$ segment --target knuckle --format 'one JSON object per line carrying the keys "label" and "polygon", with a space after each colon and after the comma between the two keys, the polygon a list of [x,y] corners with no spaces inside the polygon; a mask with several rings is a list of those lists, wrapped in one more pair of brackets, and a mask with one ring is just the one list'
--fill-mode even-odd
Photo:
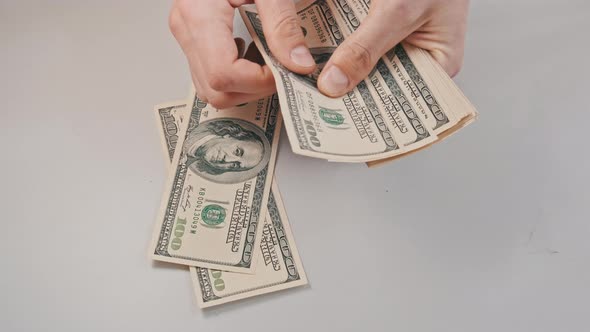
{"label": "knuckle", "polygon": [[217,97],[216,97],[210,96],[212,97],[207,97],[208,103],[210,105],[214,108],[218,109],[222,108],[221,102],[222,102],[221,98]]}
{"label": "knuckle", "polygon": [[357,41],[351,41],[351,42],[344,44],[345,48],[344,50],[345,60],[348,62],[349,66],[355,73],[361,71],[366,71],[371,69],[373,65],[373,55],[366,46]]}
{"label": "knuckle", "polygon": [[416,5],[411,1],[405,0],[401,0],[399,1],[393,1],[391,4],[391,10],[392,10],[396,17],[403,18],[407,18],[412,17],[415,11]]}
{"label": "knuckle", "polygon": [[408,28],[410,26],[421,20],[428,12],[420,3],[416,1],[404,0],[400,0],[396,1],[392,1],[389,3],[389,7],[385,12],[390,13],[390,18],[396,22],[399,26]]}
{"label": "knuckle", "polygon": [[290,14],[284,14],[280,15],[276,22],[274,29],[274,33],[276,37],[283,38],[294,37],[298,37],[301,31],[298,19],[294,16]]}
{"label": "knuckle", "polygon": [[208,103],[215,108],[219,109],[227,107],[228,102],[228,98],[222,93],[211,93],[207,95],[207,97]]}
{"label": "knuckle", "polygon": [[168,18],[168,22],[169,28],[173,35],[177,35],[181,32],[183,21],[182,23],[182,18],[180,14],[177,10],[173,9],[170,13],[170,14]]}
{"label": "knuckle", "polygon": [[173,6],[183,13],[188,13],[194,5],[194,1],[192,0],[175,0]]}
{"label": "knuckle", "polygon": [[457,75],[461,71],[462,67],[462,61],[458,61],[460,62],[456,62],[448,66],[447,71],[450,77],[453,77]]}
{"label": "knuckle", "polygon": [[208,85],[214,90],[221,91],[225,91],[232,82],[232,77],[221,71],[216,71],[207,77],[207,81]]}
{"label": "knuckle", "polygon": [[456,76],[460,71],[462,67],[463,63],[463,52],[455,52],[451,51],[449,52],[439,51],[437,52],[433,52],[431,53],[436,61],[438,62],[447,74],[451,77]]}

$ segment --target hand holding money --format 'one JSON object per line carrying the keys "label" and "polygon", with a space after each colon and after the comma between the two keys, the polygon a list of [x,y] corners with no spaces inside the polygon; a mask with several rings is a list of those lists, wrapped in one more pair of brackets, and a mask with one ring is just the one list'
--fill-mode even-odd
{"label": "hand holding money", "polygon": [[[269,49],[280,64],[297,74],[311,74],[317,66],[313,57],[300,26],[300,19],[292,0],[175,0],[170,15],[170,27],[188,59],[194,85],[201,99],[218,108],[233,106],[269,95],[276,90],[272,74],[268,68],[240,58],[232,37],[234,8],[255,2]],[[457,73],[461,66],[467,14],[468,0],[454,0],[442,2],[435,0],[366,0],[353,2],[339,1],[346,7],[354,7],[359,14],[357,18],[365,23],[341,45],[336,50],[320,76],[318,87],[321,92],[329,96],[340,96],[352,90],[375,66],[380,57],[402,40],[419,48],[427,50],[451,76]]]}
{"label": "hand holding money", "polygon": [[[286,129],[293,151],[298,154],[340,162],[367,162],[371,166],[405,156],[429,146],[447,137],[475,119],[477,114],[474,108],[456,86],[445,71],[429,52],[409,44],[401,43],[390,49],[380,58],[366,57],[368,51],[358,39],[367,25],[360,23],[370,19],[369,0],[304,0],[297,3],[296,9],[305,39],[318,67],[312,74],[304,76],[287,69],[271,51],[257,6],[241,6],[240,12],[253,39],[274,75]],[[355,86],[349,84],[353,81],[343,73],[333,74],[336,66],[333,59],[343,59],[333,52],[352,50],[355,46],[362,57],[348,64],[356,67],[356,72],[366,71]],[[350,91],[339,97],[326,96],[320,92],[321,81],[331,77],[336,79]]]}
{"label": "hand holding money", "polygon": [[[198,93],[193,90],[189,101],[160,106],[156,108],[171,166],[150,248],[150,256],[156,260],[191,266],[191,273],[200,307],[206,307],[306,284],[306,279],[291,236],[276,184],[272,183],[279,131],[283,117],[293,151],[298,154],[340,162],[366,162],[371,166],[392,160],[423,149],[447,137],[475,119],[478,114],[428,49],[438,50],[441,56],[447,56],[445,44],[425,41],[438,39],[432,29],[432,12],[438,7],[426,0],[416,2],[415,9],[404,11],[409,17],[398,17],[401,29],[384,31],[382,13],[391,14],[403,7],[375,1],[375,10],[369,10],[370,0],[304,0],[296,3],[266,0],[256,1],[257,6],[241,6],[240,13],[260,53],[257,60],[249,47],[247,60],[240,56],[245,48],[244,41],[234,41],[229,17],[231,10],[247,1],[229,0],[209,4],[225,15],[225,31],[213,39],[190,31],[195,27],[212,28],[183,18],[173,29],[185,51],[190,49],[189,60]],[[221,109],[213,107],[205,98],[218,105],[244,100],[263,91],[264,77],[270,71],[278,93],[255,101]],[[195,12],[189,2],[177,1],[172,15],[194,15],[213,26],[217,23]],[[320,87],[334,77],[344,83],[332,98],[321,93]],[[227,44],[230,51],[217,57],[206,57],[216,38]],[[419,27],[425,30],[412,34],[424,48],[398,42]],[[194,48],[193,42],[203,41],[202,47]]]}
{"label": "hand holding money", "polygon": [[319,90],[328,96],[339,97],[350,91],[360,82],[368,76],[379,60],[385,53],[404,40],[406,43],[428,51],[441,65],[450,76],[454,76],[459,70],[462,63],[468,6],[469,0],[453,0],[449,1],[429,0],[369,0],[365,1],[349,1],[350,7],[356,6],[357,18],[362,21],[357,30],[353,33],[336,49],[319,77],[318,84]]}
{"label": "hand holding money", "polygon": [[[173,5],[169,20],[171,30],[182,48],[188,60],[196,92],[203,101],[216,108],[226,108],[268,96],[276,91],[272,74],[269,68],[245,59],[240,59],[233,37],[233,26],[234,8],[254,1],[240,0],[176,0]],[[292,71],[301,74],[310,74],[315,68],[315,63],[305,44],[304,37],[299,25],[294,3],[290,0],[258,0],[262,24],[268,37],[270,48],[283,65]]]}

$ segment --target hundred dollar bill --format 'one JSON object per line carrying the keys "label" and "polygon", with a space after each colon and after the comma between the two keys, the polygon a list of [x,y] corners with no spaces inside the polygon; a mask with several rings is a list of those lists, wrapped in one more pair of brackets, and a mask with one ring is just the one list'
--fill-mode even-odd
{"label": "hundred dollar bill", "polygon": [[[277,185],[273,178],[273,181],[265,220],[263,235],[260,247],[258,248],[260,257],[257,261],[256,273],[253,275],[190,267],[190,272],[199,306],[203,308],[254,296],[308,284],[307,280],[290,228]],[[171,102],[155,107],[162,141],[167,155],[171,150],[173,155],[177,140],[175,132],[171,127],[171,123],[181,124],[185,117],[182,111],[173,112],[169,110],[181,110],[186,106],[179,102]]]}
{"label": "hundred dollar bill", "polygon": [[168,157],[171,161],[174,155],[175,147],[178,141],[179,136],[180,126],[186,116],[188,116],[188,103],[185,101],[175,101],[157,105],[153,108],[155,109],[158,122],[158,127],[161,131],[162,139],[161,141]]}
{"label": "hundred dollar bill", "polygon": [[[420,50],[410,45],[399,44],[380,59],[368,79],[372,82],[376,81],[379,76],[384,78],[395,77],[402,91],[397,91],[396,87],[388,84],[389,90],[397,97],[401,92],[410,99],[409,103],[402,109],[409,110],[411,115],[420,117],[426,126],[431,129],[437,134],[448,129],[458,121],[449,107],[443,107],[432,92],[432,88],[427,84],[418,70],[415,62],[421,54]],[[370,6],[370,0],[330,0],[342,18],[344,34],[349,35],[355,31],[368,14]],[[435,70],[429,63],[422,63],[422,68],[427,71]],[[421,147],[414,144],[414,150]],[[449,82],[454,85],[453,81],[448,77]],[[436,82],[443,85],[448,82]],[[394,83],[395,81],[391,79],[388,81]],[[379,87],[375,87],[379,94]]]}
{"label": "hundred dollar bill", "polygon": [[[421,63],[419,57],[423,57],[425,52],[411,45],[399,44],[382,57],[377,65],[378,69],[383,66],[387,67],[391,74],[395,74],[405,91],[419,110],[419,114],[423,117],[428,127],[433,129],[437,134],[450,128],[459,121],[453,109],[442,105],[433,92],[433,87],[438,85],[450,88],[451,85],[456,88],[454,82],[446,74],[446,80],[427,83],[418,67],[422,67],[422,72],[433,72],[437,70],[429,61]],[[353,33],[368,14],[370,7],[370,0],[332,0],[343,13],[342,17],[347,21],[345,25],[347,34]],[[449,91],[445,90],[439,98],[444,97],[444,93]],[[378,72],[383,74],[383,67]],[[468,102],[465,106],[471,106]]]}
{"label": "hundred dollar bill", "polygon": [[[303,0],[296,5],[306,42],[318,65],[318,70],[310,75],[301,75],[288,71],[272,56],[266,42],[258,14],[254,6],[241,6],[240,12],[250,33],[274,75],[288,135],[294,152],[303,155],[345,162],[374,162],[402,156],[426,147],[439,140],[441,135],[448,130],[456,130],[463,117],[475,114],[475,110],[468,104],[463,105],[469,112],[453,112],[441,99],[456,97],[453,93],[446,94],[449,82],[428,82],[423,73],[432,69],[428,62],[416,63],[414,57],[419,50],[400,45],[381,58],[374,70],[350,92],[341,98],[330,98],[320,93],[317,88],[317,77],[333,51],[351,34],[359,27],[370,6],[369,0]],[[436,83],[440,85],[439,89],[429,86]],[[435,94],[442,90],[443,94]]]}
{"label": "hundred dollar bill", "polygon": [[264,227],[263,237],[260,246],[255,249],[260,251],[255,274],[250,275],[196,267],[190,267],[191,277],[198,303],[201,308],[209,307],[259,295],[292,288],[308,284],[307,280],[290,228],[276,182],[273,181]]}
{"label": "hundred dollar bill", "polygon": [[[410,82],[406,85],[414,91],[411,96],[422,101],[429,109],[433,110],[435,122],[438,126],[438,141],[442,141],[474,121],[478,117],[474,107],[461,91],[448,76],[442,67],[432,57],[428,52],[414,47],[410,45],[405,45],[404,50],[413,54],[413,62],[420,68],[429,68],[430,70],[422,72],[417,80],[425,83],[416,85]],[[367,163],[369,167],[373,167],[386,163],[404,156],[400,155],[380,160],[372,161]],[[442,121],[444,117],[439,117],[441,109],[448,110],[444,115],[459,120],[450,122]],[[398,61],[391,50],[386,56]],[[417,149],[409,153],[414,153],[430,146],[427,145],[421,148]],[[420,85],[420,92],[416,91]],[[439,96],[438,100],[433,96]]]}
{"label": "hundred dollar bill", "polygon": [[280,113],[276,95],[232,108],[217,110],[195,96],[189,118],[181,122],[177,141],[179,145],[175,152],[150,248],[150,254],[153,259],[172,263],[244,273],[254,273],[256,248],[260,246],[275,160],[280,128]]}

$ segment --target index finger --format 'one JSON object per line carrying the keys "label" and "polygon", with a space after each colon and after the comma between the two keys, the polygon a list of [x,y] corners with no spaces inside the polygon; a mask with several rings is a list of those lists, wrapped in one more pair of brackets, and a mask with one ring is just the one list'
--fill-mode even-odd
{"label": "index finger", "polygon": [[197,51],[200,58],[205,75],[206,81],[212,89],[219,91],[230,92],[253,93],[260,93],[274,90],[274,79],[269,68],[247,60],[239,58],[238,50],[233,37],[230,27],[222,23],[216,23],[208,24],[208,29],[216,32],[213,34],[204,34],[200,36],[199,44],[202,44]]}

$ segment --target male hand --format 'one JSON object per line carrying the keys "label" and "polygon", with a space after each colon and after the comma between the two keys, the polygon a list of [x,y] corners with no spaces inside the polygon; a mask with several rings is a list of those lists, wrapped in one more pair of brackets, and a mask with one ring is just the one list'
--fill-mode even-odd
{"label": "male hand", "polygon": [[249,3],[256,3],[269,47],[276,58],[286,67],[292,71],[302,74],[308,74],[314,71],[315,63],[305,43],[294,4],[291,0],[175,0],[170,14],[169,23],[171,30],[187,57],[196,91],[200,98],[217,108],[225,108],[268,96],[276,91],[272,74],[268,66],[257,63],[241,58],[233,34],[233,20],[236,7]]}
{"label": "male hand", "polygon": [[336,97],[341,96],[353,89],[361,80],[367,77],[381,56],[403,40],[408,43],[428,51],[442,66],[451,77],[457,74],[462,65],[469,0],[373,0],[368,15],[363,21],[357,30],[338,47],[324,68],[318,80],[318,86],[321,92],[329,96]]}

